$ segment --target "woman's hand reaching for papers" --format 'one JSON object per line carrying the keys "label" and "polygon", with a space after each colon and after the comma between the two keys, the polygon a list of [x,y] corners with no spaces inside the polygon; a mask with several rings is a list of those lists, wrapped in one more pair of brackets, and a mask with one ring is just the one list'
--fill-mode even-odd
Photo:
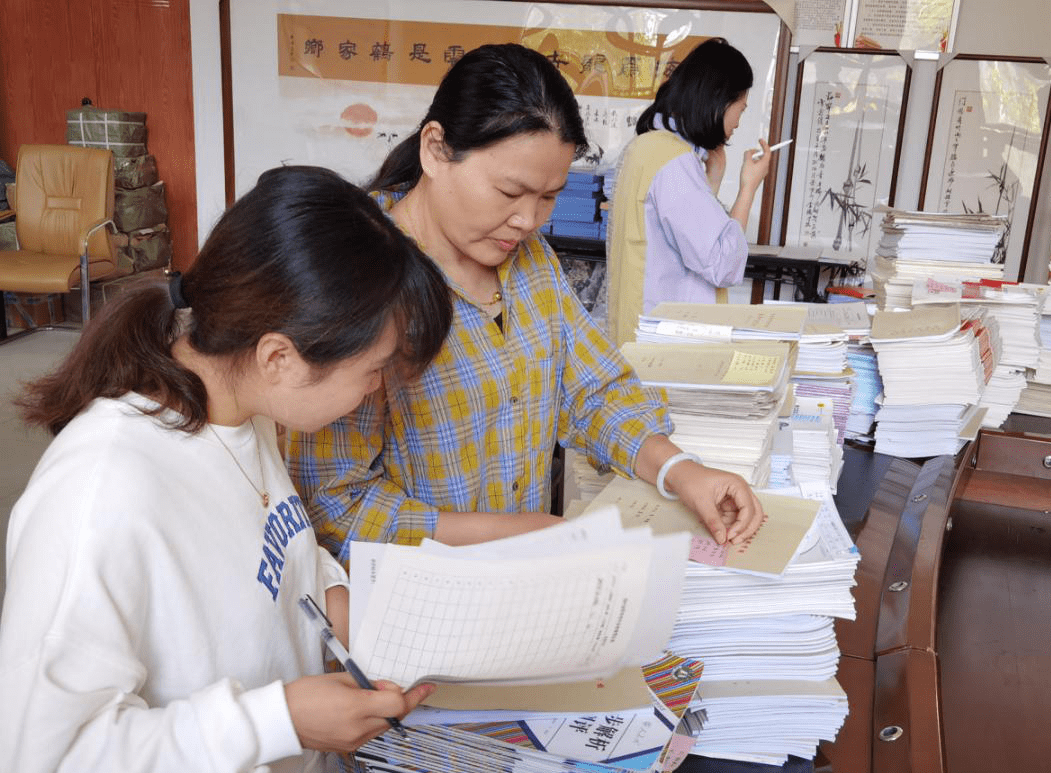
{"label": "woman's hand reaching for papers", "polygon": [[662,467],[671,459],[671,464],[666,470],[663,482],[665,491],[680,499],[685,506],[695,514],[719,544],[741,544],[756,532],[764,519],[762,506],[747,482],[736,474],[704,466],[698,461],[688,458],[665,436],[653,435],[644,442],[636,461],[636,473],[643,479],[655,484]]}

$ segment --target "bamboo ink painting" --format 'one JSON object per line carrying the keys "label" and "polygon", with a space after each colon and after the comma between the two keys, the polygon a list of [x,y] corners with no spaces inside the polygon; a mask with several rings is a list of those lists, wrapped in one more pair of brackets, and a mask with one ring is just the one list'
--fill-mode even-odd
{"label": "bamboo ink painting", "polygon": [[1051,68],[1044,61],[1006,61],[959,57],[942,68],[937,89],[937,102],[928,143],[928,165],[921,197],[923,209],[944,213],[978,213],[1006,215],[1009,225],[993,261],[1004,264],[1004,278],[1013,279],[1021,275],[1028,238],[1027,228],[1034,202],[1034,192],[1048,108],[1048,91],[1051,86]]}
{"label": "bamboo ink painting", "polygon": [[786,245],[818,248],[827,255],[865,262],[878,235],[872,216],[875,205],[892,203],[899,132],[909,68],[899,56],[817,50],[802,62],[791,175],[784,239]]}

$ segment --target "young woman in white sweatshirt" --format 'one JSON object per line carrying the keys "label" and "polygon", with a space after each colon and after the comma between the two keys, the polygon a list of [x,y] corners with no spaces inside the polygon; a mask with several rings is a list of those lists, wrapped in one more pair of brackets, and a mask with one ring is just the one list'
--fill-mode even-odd
{"label": "young woman in white sweatshirt", "polygon": [[305,510],[287,475],[276,445],[275,423],[312,432],[345,414],[379,384],[381,368],[398,359],[409,373],[426,365],[440,348],[452,315],[443,276],[365,194],[332,172],[314,167],[284,167],[270,171],[222,217],[190,270],[163,286],[145,286],[106,305],[56,372],[29,386],[19,401],[27,419],[56,433],[10,517],[7,551],[7,587],[0,628],[0,770],[33,773],[40,771],[314,771],[336,762],[325,751],[348,752],[390,727],[386,718],[404,716],[430,691],[427,686],[404,693],[391,683],[362,691],[346,673],[324,673],[322,642],[296,603],[307,592],[327,608],[339,636],[347,637],[347,577],[341,566],[317,545]]}

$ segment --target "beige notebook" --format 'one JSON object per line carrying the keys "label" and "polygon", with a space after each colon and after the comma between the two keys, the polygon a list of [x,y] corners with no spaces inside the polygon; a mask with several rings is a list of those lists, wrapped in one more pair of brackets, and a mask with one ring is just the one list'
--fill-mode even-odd
{"label": "beige notebook", "polygon": [[778,576],[783,573],[814,521],[820,506],[820,501],[756,492],[766,516],[762,525],[750,540],[741,545],[719,545],[693,512],[680,502],[663,498],[653,486],[641,480],[630,480],[617,477],[586,508],[585,513],[611,504],[619,509],[624,528],[646,524],[658,535],[684,531],[693,534],[689,559],[705,564],[748,573]]}

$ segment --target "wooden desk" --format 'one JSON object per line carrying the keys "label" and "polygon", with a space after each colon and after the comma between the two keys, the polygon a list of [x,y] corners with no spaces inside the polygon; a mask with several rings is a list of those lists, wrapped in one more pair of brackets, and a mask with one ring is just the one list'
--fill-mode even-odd
{"label": "wooden desk", "polygon": [[[805,255],[790,249],[751,245],[744,276],[752,280],[751,303],[758,304],[763,302],[766,281],[774,282],[773,298],[779,301],[783,282],[791,283],[794,288],[794,300],[806,302],[818,302],[826,299],[819,290],[821,274],[828,271],[830,281],[834,281],[850,274],[854,269],[854,264],[817,255]],[[545,234],[545,238],[561,258],[600,262],[606,261],[605,244],[602,240],[550,235]]]}
{"label": "wooden desk", "polygon": [[843,515],[862,555],[855,592],[858,614],[856,621],[836,621],[842,657],[838,677],[849,698],[851,713],[834,743],[822,745],[819,770],[840,773],[977,773],[992,770],[1046,770],[1051,756],[1051,501],[1051,470],[1043,463],[1051,453],[1051,435],[985,431],[959,455],[914,462],[872,454],[869,469],[882,474],[861,520],[855,516],[868,492],[840,482],[838,500],[855,500]]}

